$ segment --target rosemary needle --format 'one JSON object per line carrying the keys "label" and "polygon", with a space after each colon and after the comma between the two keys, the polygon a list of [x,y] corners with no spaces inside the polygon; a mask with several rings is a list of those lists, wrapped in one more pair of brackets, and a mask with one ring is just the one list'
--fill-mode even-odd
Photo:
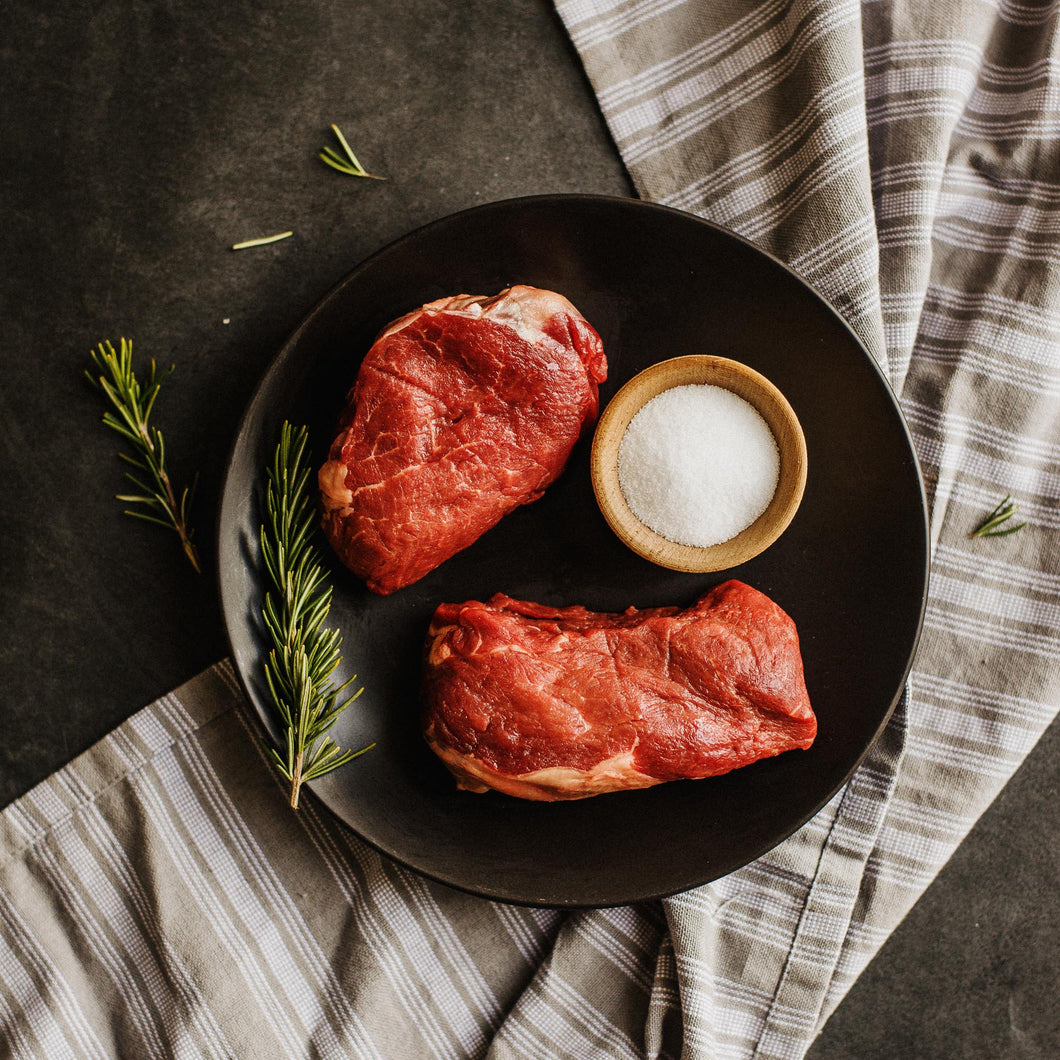
{"label": "rosemary needle", "polygon": [[283,752],[269,744],[268,753],[290,785],[290,805],[297,810],[301,784],[326,774],[369,750],[372,744],[355,751],[341,749],[328,734],[340,713],[361,694],[362,688],[340,702],[339,698],[356,679],[356,674],[337,688],[330,679],[341,660],[341,633],[323,625],[330,608],[332,591],[312,536],[317,516],[307,488],[310,475],[306,428],[283,423],[272,466],[267,470],[266,517],[261,526],[262,552],[270,588],[264,596],[263,619],[272,647],[264,666],[266,685],[285,727]]}
{"label": "rosemary needle", "polygon": [[1018,509],[1017,505],[1013,502],[1010,495],[1006,495],[1003,499],[971,533],[967,534],[967,538],[1002,536],[1008,535],[1016,532],[1026,526],[1025,522],[1003,528],[1001,528],[1013,515]]}
{"label": "rosemary needle", "polygon": [[324,147],[318,155],[321,160],[332,168],[347,175],[385,181],[386,178],[366,171],[352,150],[343,134],[337,125],[332,123],[331,127],[342,149],[341,155],[330,147]]}
{"label": "rosemary needle", "polygon": [[287,231],[275,235],[242,241],[231,246],[231,250],[240,250],[270,244],[287,238],[293,235],[293,231]]}
{"label": "rosemary needle", "polygon": [[119,457],[136,471],[125,471],[125,476],[141,492],[116,495],[118,500],[140,507],[125,509],[125,514],[174,530],[178,534],[184,553],[196,572],[201,573],[202,568],[188,520],[188,513],[195,487],[195,480],[177,496],[165,466],[165,444],[161,431],[148,422],[162,382],[173,372],[173,367],[159,374],[152,358],[144,387],[138,381],[132,366],[132,342],[122,338],[117,352],[109,341],[102,342],[90,355],[95,371],[84,372],[92,385],[103,392],[113,410],[104,413],[103,423],[123,437],[132,448],[135,455],[120,451]]}

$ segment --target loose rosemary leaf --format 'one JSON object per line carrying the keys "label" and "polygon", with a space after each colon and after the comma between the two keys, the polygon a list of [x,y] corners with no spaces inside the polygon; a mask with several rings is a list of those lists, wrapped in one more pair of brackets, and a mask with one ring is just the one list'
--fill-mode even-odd
{"label": "loose rosemary leaf", "polygon": [[245,240],[232,245],[231,249],[236,251],[271,244],[283,240],[292,236],[294,234],[291,230],[269,236]]}
{"label": "loose rosemary leaf", "polygon": [[331,128],[342,149],[341,154],[332,148],[326,146],[318,153],[318,158],[332,168],[347,175],[377,180],[385,180],[386,178],[366,171],[352,150],[343,134],[337,125],[332,124]]}
{"label": "loose rosemary leaf", "polygon": [[356,679],[356,674],[337,688],[331,677],[341,661],[341,634],[324,626],[330,607],[332,591],[313,539],[315,511],[308,489],[311,470],[306,454],[307,430],[284,422],[272,464],[266,472],[265,518],[261,526],[262,553],[270,589],[266,592],[262,611],[265,628],[272,644],[264,665],[266,684],[285,730],[283,749],[268,746],[271,759],[291,785],[290,805],[297,810],[302,783],[322,776],[368,751],[374,744],[355,750],[342,749],[328,734],[340,714],[361,694],[363,688],[341,699]]}
{"label": "loose rosemary leaf", "polygon": [[1012,500],[1010,495],[1006,495],[975,529],[968,534],[967,538],[1005,536],[1014,533],[1023,528],[1027,524],[1022,522],[1005,528],[1004,524],[1018,511],[1018,507]]}

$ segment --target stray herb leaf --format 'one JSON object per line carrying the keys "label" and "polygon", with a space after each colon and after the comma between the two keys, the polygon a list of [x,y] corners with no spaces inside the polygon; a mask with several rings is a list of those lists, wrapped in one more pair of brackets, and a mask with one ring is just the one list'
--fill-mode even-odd
{"label": "stray herb leaf", "polygon": [[134,455],[120,451],[119,457],[133,469],[125,472],[125,476],[139,492],[115,495],[123,503],[139,505],[139,509],[125,509],[125,514],[177,531],[185,555],[195,570],[201,574],[202,567],[187,518],[197,478],[177,496],[165,466],[165,444],[161,431],[148,422],[162,382],[174,371],[173,366],[160,374],[152,358],[145,386],[141,387],[132,368],[132,343],[121,337],[119,351],[115,351],[110,341],[103,342],[89,354],[97,372],[85,371],[87,379],[103,393],[114,411],[104,412],[103,423],[123,437],[131,447]]}
{"label": "stray herb leaf", "polygon": [[328,734],[340,713],[363,692],[363,687],[340,702],[339,698],[356,679],[356,674],[336,689],[330,678],[341,660],[339,631],[322,626],[329,612],[332,590],[312,537],[316,515],[306,487],[311,472],[306,456],[307,430],[284,422],[271,468],[267,469],[266,518],[261,527],[261,541],[267,576],[272,587],[265,595],[262,618],[273,646],[265,662],[265,675],[270,695],[286,729],[283,753],[269,744],[269,755],[291,785],[290,805],[297,810],[302,783],[322,776],[368,751],[374,744],[356,750],[342,750]]}
{"label": "stray herb leaf", "polygon": [[968,533],[968,538],[1001,536],[1005,536],[1016,532],[1026,526],[1025,522],[1003,528],[1001,528],[1018,510],[1018,506],[1013,502],[1010,495],[1006,495],[1003,499],[972,532]]}
{"label": "stray herb leaf", "polygon": [[347,175],[378,180],[383,180],[387,178],[367,172],[356,157],[338,126],[332,123],[331,127],[342,149],[342,155],[330,147],[324,147],[317,156],[325,163],[332,168]]}
{"label": "stray herb leaf", "polygon": [[240,250],[270,244],[287,238],[293,236],[293,231],[287,231],[275,235],[247,240],[234,244],[231,249],[234,250]]}

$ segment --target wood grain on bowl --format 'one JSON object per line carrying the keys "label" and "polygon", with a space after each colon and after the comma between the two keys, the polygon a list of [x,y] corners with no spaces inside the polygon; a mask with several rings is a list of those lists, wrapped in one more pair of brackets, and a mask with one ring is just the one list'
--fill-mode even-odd
{"label": "wood grain on bowl", "polygon": [[[619,539],[638,555],[668,569],[691,572],[711,572],[735,567],[761,553],[778,539],[793,519],[803,496],[808,472],[807,448],[802,428],[789,402],[773,383],[749,366],[729,358],[707,355],[688,355],[657,362],[628,381],[608,404],[595,429],[591,457],[592,484],[601,512]],[[728,540],[703,548],[670,541],[638,519],[631,509],[620,487],[618,465],[619,446],[631,420],[648,401],[671,388],[689,384],[715,385],[733,393],[753,406],[769,426],[779,450],[780,466],[777,487],[767,509],[745,529]]]}

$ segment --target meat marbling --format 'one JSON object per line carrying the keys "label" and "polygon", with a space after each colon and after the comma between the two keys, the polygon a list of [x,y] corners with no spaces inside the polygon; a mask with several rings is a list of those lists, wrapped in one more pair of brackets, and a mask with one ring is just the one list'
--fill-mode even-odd
{"label": "meat marbling", "polygon": [[514,286],[493,297],[461,295],[435,301],[394,321],[382,332],[364,357],[326,461],[318,473],[325,534],[341,559],[376,593],[387,594],[415,581],[470,544],[516,507],[536,500],[561,473],[577,439],[598,414],[598,386],[606,377],[606,360],[599,335],[567,299],[557,293],[527,286]]}
{"label": "meat marbling", "polygon": [[423,726],[425,738],[463,788],[474,791],[493,789],[523,798],[552,801],[722,774],[761,758],[812,745],[817,726],[806,689],[797,632],[793,620],[765,594],[732,579],[712,589],[689,608],[630,609],[621,614],[594,613],[579,606],[552,608],[497,595],[486,603],[441,604],[434,613],[425,648]]}

